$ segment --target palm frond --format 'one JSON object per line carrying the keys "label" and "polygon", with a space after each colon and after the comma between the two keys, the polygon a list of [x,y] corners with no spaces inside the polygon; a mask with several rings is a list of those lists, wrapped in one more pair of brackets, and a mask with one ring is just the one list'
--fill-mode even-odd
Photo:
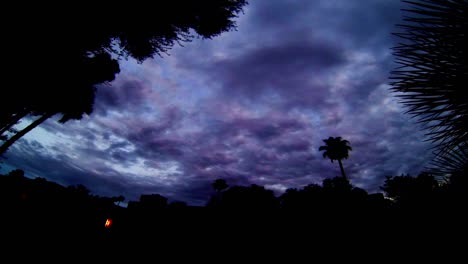
{"label": "palm frond", "polygon": [[465,94],[464,87],[468,81],[468,54],[465,49],[468,45],[468,39],[466,35],[468,31],[468,0],[452,0],[448,1],[434,0],[408,1],[402,0],[410,6],[402,11],[406,14],[404,23],[396,25],[403,32],[392,33],[403,41],[392,49],[398,67],[391,72],[391,89],[408,109],[407,113],[415,117],[426,131],[427,140],[434,144],[435,159],[432,163],[432,171],[438,168],[439,173],[446,173],[451,170],[458,170],[468,164],[468,156],[464,154],[468,143],[468,98]]}
{"label": "palm frond", "polygon": [[328,152],[325,151],[323,154],[323,158],[327,158],[328,156]]}

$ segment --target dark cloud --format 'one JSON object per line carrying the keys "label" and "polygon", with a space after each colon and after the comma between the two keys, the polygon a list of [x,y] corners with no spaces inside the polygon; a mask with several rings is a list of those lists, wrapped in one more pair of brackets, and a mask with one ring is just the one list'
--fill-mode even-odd
{"label": "dark cloud", "polygon": [[146,86],[142,81],[138,80],[126,80],[119,76],[117,80],[111,85],[101,85],[96,88],[95,114],[106,114],[110,110],[118,110],[134,108],[143,104],[147,93],[150,93],[151,88]]}
{"label": "dark cloud", "polygon": [[275,0],[271,1],[261,1],[250,14],[251,23],[260,33],[262,29],[269,29],[269,34],[283,34],[284,38],[292,32],[306,32],[309,34],[326,34],[330,39],[350,45],[354,48],[366,48],[378,46],[387,45],[391,38],[390,32],[393,32],[394,25],[400,21],[402,15],[400,11],[402,5],[401,1],[374,0],[368,1],[321,1],[317,2],[305,1],[288,1]]}
{"label": "dark cloud", "polygon": [[220,59],[214,58],[208,65],[204,59],[197,62],[190,58],[192,67],[198,71],[202,71],[204,75],[212,77],[207,80],[222,85],[220,95],[223,100],[241,100],[246,99],[253,104],[268,103],[277,98],[278,102],[287,108],[299,106],[312,107],[326,104],[325,99],[328,93],[328,89],[320,80],[319,76],[346,62],[343,50],[334,43],[328,43],[319,39],[312,41],[300,39],[293,39],[286,42],[280,42],[267,46],[260,46],[247,51],[239,56]]}
{"label": "dark cloud", "polygon": [[268,144],[267,145],[272,147],[274,148],[279,152],[283,153],[302,152],[308,152],[311,145],[309,141],[307,139],[298,137],[291,135],[292,136],[282,138],[277,140],[274,140]]}

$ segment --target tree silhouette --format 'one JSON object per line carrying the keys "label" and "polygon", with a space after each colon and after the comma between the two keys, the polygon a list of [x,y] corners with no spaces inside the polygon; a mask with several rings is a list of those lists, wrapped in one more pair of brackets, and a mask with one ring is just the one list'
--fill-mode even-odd
{"label": "tree silhouette", "polygon": [[216,179],[212,184],[213,189],[219,193],[220,192],[228,188],[229,186],[226,181],[227,180],[221,179]]}
{"label": "tree silhouette", "polygon": [[209,206],[213,206],[218,207],[222,204],[222,200],[223,194],[222,196],[222,191],[228,188],[229,186],[226,181],[227,180],[221,179],[217,179],[212,182],[212,186],[215,191],[216,191],[216,195],[212,196],[207,205]]}
{"label": "tree silhouette", "polygon": [[319,151],[324,151],[323,156],[324,158],[328,158],[331,160],[332,164],[334,160],[338,160],[338,161],[343,178],[347,179],[341,160],[343,159],[347,159],[349,155],[349,151],[353,150],[352,149],[350,145],[349,147],[349,141],[345,140],[344,140],[340,137],[330,137],[327,139],[322,140],[324,141],[326,145],[322,146],[319,147]]}
{"label": "tree silhouette", "polygon": [[83,197],[87,197],[90,195],[91,191],[85,186],[81,184],[77,184],[79,185],[72,185],[67,187],[70,191],[70,193],[72,193],[76,195],[76,196]]}
{"label": "tree silhouette", "polygon": [[[84,114],[90,115],[93,110],[96,84],[113,81],[116,73],[120,71],[118,62],[107,53],[99,53],[89,57],[85,57],[74,65],[79,76],[69,77],[74,82],[66,85],[66,89],[62,87],[57,87],[51,85],[44,88],[30,91],[26,88],[19,88],[29,94],[28,98],[22,98],[19,102],[15,102],[16,97],[11,98],[16,107],[11,107],[6,109],[2,109],[2,116],[11,116],[3,124],[1,131],[3,134],[5,142],[0,147],[0,154],[4,153],[11,145],[27,133],[42,123],[49,118],[59,113],[63,115],[59,120],[60,123],[64,123],[71,119],[81,119]],[[12,132],[12,128],[19,120],[27,116],[40,116],[20,131],[13,131],[13,135],[7,136],[5,132]],[[21,108],[21,113],[12,111],[17,108]]]}
{"label": "tree silhouette", "polygon": [[433,176],[426,174],[422,173],[417,177],[413,177],[409,175],[403,175],[394,177],[392,176],[387,176],[383,186],[380,188],[385,192],[387,196],[399,202],[400,201],[410,199],[415,199],[412,197],[422,197],[433,191],[438,185]]}
{"label": "tree silhouette", "polygon": [[412,177],[408,175],[404,175],[393,177],[387,176],[383,186],[380,186],[381,190],[385,192],[386,196],[394,200],[399,209],[425,209],[434,210],[436,205],[436,197],[440,202],[441,197],[435,195],[440,194],[441,190],[438,183],[435,179],[434,176],[426,173],[421,173],[416,177]]}
{"label": "tree silhouette", "polygon": [[[279,203],[272,190],[265,189],[263,186],[253,184],[249,186],[234,186],[230,188],[226,191],[221,193],[222,199],[218,200],[216,206],[219,208],[231,210],[235,211],[254,210],[251,212],[259,212],[263,210],[269,210],[276,209]],[[212,203],[209,205],[213,205]]]}
{"label": "tree silhouette", "polygon": [[120,205],[121,202],[125,201],[125,197],[123,195],[119,195],[119,196],[112,197],[113,204],[114,203],[116,203],[116,205]]}
{"label": "tree silhouette", "polygon": [[[85,114],[91,114],[93,109],[95,85],[112,81],[120,70],[118,62],[122,59],[133,58],[140,63],[149,58],[166,53],[176,43],[180,44],[198,37],[209,39],[237,27],[234,20],[248,2],[245,0],[219,1],[189,1],[175,0],[166,2],[155,9],[147,7],[135,2],[125,4],[125,14],[129,16],[124,19],[120,18],[123,6],[117,5],[94,4],[90,6],[70,3],[65,9],[41,7],[41,12],[24,12],[23,6],[10,6],[10,14],[20,21],[34,21],[34,23],[14,24],[3,32],[2,49],[8,51],[3,58],[4,64],[9,65],[5,71],[5,82],[17,84],[13,88],[2,91],[0,102],[0,139],[5,141],[0,148],[0,156],[17,140],[49,118],[59,113],[63,114],[59,121],[63,123],[71,119],[79,119]],[[23,119],[32,116],[40,116],[21,131],[15,131],[14,126]]]}
{"label": "tree silhouette", "polygon": [[[41,93],[34,97],[35,101],[31,102],[29,106],[24,106],[25,108],[29,107],[29,116],[41,116],[21,130],[17,131],[0,146],[0,155],[6,151],[13,143],[51,117],[57,114],[62,114],[62,117],[57,121],[64,123],[72,119],[79,120],[86,114],[92,114],[95,95],[95,89],[94,85],[105,82],[109,82],[114,80],[115,76],[120,70],[118,62],[105,52],[86,59],[83,63],[86,70],[74,84],[68,85],[68,89],[57,90],[53,89]],[[9,130],[15,125],[18,120],[11,122],[2,129]]]}
{"label": "tree silhouette", "polygon": [[15,170],[11,170],[7,175],[8,176],[16,178],[24,178],[25,173],[24,172],[22,169],[13,169]]}
{"label": "tree silhouette", "polygon": [[460,0],[446,1],[430,0],[422,1],[402,1],[410,5],[405,11],[404,24],[397,25],[402,31],[394,34],[403,41],[394,48],[394,55],[399,66],[391,72],[392,89],[408,108],[408,113],[417,118],[427,131],[426,136],[434,145],[435,160],[430,171],[442,174],[452,171],[459,171],[468,164],[468,98],[465,94],[465,86],[468,81],[468,54],[466,50],[468,39],[466,35],[468,31],[468,2]]}

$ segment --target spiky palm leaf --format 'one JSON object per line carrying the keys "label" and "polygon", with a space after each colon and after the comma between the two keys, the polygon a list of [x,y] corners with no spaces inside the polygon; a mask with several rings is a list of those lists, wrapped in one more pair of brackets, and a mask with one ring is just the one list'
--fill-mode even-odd
{"label": "spiky palm leaf", "polygon": [[468,56],[466,50],[468,43],[466,34],[468,30],[468,0],[431,0],[409,1],[402,0],[411,7],[403,10],[409,15],[404,17],[405,24],[397,25],[403,32],[394,34],[403,40],[394,48],[394,55],[399,66],[391,72],[392,86],[392,91],[397,92],[402,101],[408,108],[407,112],[417,118],[427,131],[428,140],[434,143],[434,152],[436,156],[432,164],[437,171],[459,170],[467,164],[466,156],[454,163],[453,155],[462,157],[468,141],[468,99],[463,88],[468,82]]}
{"label": "spiky palm leaf", "polygon": [[444,152],[437,156],[435,158],[431,163],[430,167],[426,171],[437,176],[442,180],[446,180],[446,177],[455,174],[466,174],[468,171],[468,145],[464,145],[456,148],[449,151]]}

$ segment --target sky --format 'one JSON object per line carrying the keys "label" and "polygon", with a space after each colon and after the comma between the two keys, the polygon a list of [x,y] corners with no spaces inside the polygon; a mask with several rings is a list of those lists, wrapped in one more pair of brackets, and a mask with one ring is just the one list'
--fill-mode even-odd
{"label": "sky", "polygon": [[398,31],[394,24],[402,22],[401,1],[375,0],[258,0],[251,1],[237,19],[237,30],[224,33],[212,39],[195,39],[189,43],[174,46],[167,55],[148,60],[140,64],[132,60],[121,61],[121,72],[111,84],[98,86],[93,113],[78,121],[72,120],[63,125],[52,118],[25,136],[11,147],[1,165],[3,173],[18,167],[30,178],[43,177],[66,186],[84,184],[94,195],[107,196],[124,195],[127,201],[138,200],[141,194],[160,194],[172,201],[182,201],[192,205],[205,205],[214,191],[210,183],[221,177],[231,186],[257,184],[281,194],[288,188],[299,188],[341,175],[338,163],[323,158],[318,149],[326,138],[340,136],[350,142],[353,149],[343,164],[351,183],[372,193],[379,191],[386,177],[404,174],[417,175],[427,166],[431,156],[430,144],[424,141],[424,132],[389,89],[390,71],[396,67],[391,49],[399,40],[390,33]]}

